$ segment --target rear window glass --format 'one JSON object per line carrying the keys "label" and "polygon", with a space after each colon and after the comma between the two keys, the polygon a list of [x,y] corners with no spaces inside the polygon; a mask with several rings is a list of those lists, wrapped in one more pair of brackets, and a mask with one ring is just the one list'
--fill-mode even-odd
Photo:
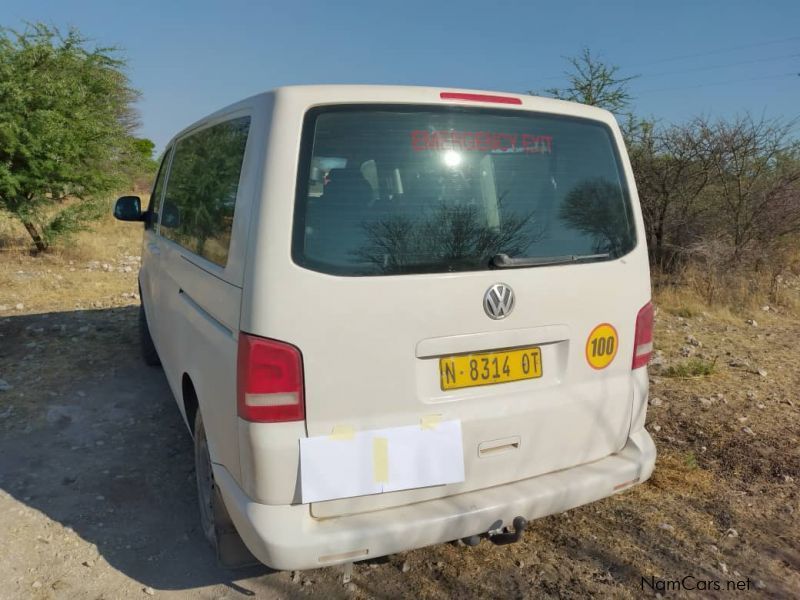
{"label": "rear window glass", "polygon": [[628,194],[610,130],[600,122],[532,113],[481,111],[448,108],[432,109],[338,107],[311,111],[306,118],[293,236],[293,256],[296,263],[324,273],[347,275],[380,275],[485,270],[500,253],[517,260],[592,256],[591,260],[609,260],[628,253],[636,243]]}

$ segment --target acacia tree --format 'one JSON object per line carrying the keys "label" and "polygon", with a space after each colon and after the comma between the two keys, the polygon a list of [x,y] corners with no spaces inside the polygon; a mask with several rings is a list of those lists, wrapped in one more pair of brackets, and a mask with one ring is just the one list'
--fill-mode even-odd
{"label": "acacia tree", "polygon": [[32,24],[23,32],[0,28],[0,207],[20,221],[28,232],[37,252],[45,250],[55,238],[82,230],[90,220],[99,215],[98,197],[123,184],[125,168],[137,156],[131,133],[137,123],[132,105],[137,96],[122,69],[124,64],[113,48],[90,47],[88,40],[73,28],[66,34],[42,24]]}
{"label": "acacia tree", "polygon": [[627,109],[633,99],[627,86],[636,76],[623,77],[619,75],[619,67],[607,64],[592,54],[588,48],[584,48],[579,56],[567,58],[572,68],[565,73],[568,83],[566,88],[546,88],[545,93],[555,98],[601,107],[615,113],[621,113]]}
{"label": "acacia tree", "polygon": [[747,250],[755,246],[758,255],[763,255],[772,244],[787,236],[800,233],[800,203],[797,198],[800,185],[800,166],[798,162],[800,144],[789,137],[793,123],[789,123],[744,115],[731,120],[720,120],[714,123],[703,122],[704,139],[708,147],[709,168],[714,179],[719,222],[732,247],[731,260],[740,261]]}
{"label": "acacia tree", "polygon": [[126,151],[124,163],[121,167],[121,175],[125,180],[126,185],[125,189],[136,193],[140,192],[149,193],[160,161],[154,158],[155,144],[152,140],[146,138],[132,137]]}
{"label": "acacia tree", "polygon": [[704,132],[704,122],[698,118],[686,124],[660,127],[653,123],[646,123],[634,131],[629,130],[628,143],[629,155],[635,175],[643,214],[652,264],[665,271],[671,270],[678,266],[681,252],[698,238],[698,228],[703,226],[700,217],[708,211],[707,203],[702,202],[702,196],[711,183],[710,159]]}

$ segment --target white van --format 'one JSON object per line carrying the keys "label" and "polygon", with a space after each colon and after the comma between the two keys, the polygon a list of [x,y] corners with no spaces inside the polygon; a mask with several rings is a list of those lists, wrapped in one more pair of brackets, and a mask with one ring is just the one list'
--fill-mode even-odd
{"label": "white van", "polygon": [[453,540],[507,542],[517,540],[528,521],[615,494],[650,477],[656,450],[645,426],[653,316],[645,235],[635,185],[619,128],[610,112],[583,105],[529,96],[415,87],[353,86],[299,86],[257,95],[210,115],[178,134],[167,146],[146,212],[136,197],[120,198],[114,212],[119,219],[144,221],[140,323],[145,362],[161,364],[194,440],[202,525],[225,565],[242,560],[237,534],[258,560],[276,569],[306,569],[360,560]]}

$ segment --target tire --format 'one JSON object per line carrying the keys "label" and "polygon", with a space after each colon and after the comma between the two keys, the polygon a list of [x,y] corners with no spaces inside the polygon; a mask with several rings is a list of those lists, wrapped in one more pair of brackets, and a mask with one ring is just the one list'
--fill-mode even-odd
{"label": "tire", "polygon": [[138,319],[139,323],[140,345],[142,357],[146,365],[151,366],[160,366],[161,362],[149,331],[149,328],[143,304],[140,303]]}
{"label": "tire", "polygon": [[195,417],[194,444],[195,466],[201,530],[214,551],[220,565],[226,568],[233,569],[259,564],[258,560],[251,554],[238,534],[225,506],[220,492],[215,483],[206,434],[199,409]]}

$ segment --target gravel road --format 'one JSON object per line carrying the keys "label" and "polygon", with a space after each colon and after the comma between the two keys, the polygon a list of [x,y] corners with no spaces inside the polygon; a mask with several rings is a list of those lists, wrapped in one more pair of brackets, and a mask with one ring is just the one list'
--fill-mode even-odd
{"label": "gravel road", "polygon": [[186,589],[203,589],[199,597],[285,597],[292,585],[288,574],[269,574],[264,567],[236,573],[219,568],[198,527],[191,442],[161,370],[145,367],[135,353],[135,308],[52,315],[48,318],[18,317],[3,327],[4,339],[36,336],[39,323],[45,331],[32,339],[44,347],[22,363],[34,364],[62,346],[50,336],[51,327],[64,325],[78,337],[67,353],[52,357],[54,362],[72,363],[62,382],[47,382],[24,393],[22,401],[5,409],[0,451],[0,538],[7,553],[0,563],[0,598],[149,596],[184,597]]}

